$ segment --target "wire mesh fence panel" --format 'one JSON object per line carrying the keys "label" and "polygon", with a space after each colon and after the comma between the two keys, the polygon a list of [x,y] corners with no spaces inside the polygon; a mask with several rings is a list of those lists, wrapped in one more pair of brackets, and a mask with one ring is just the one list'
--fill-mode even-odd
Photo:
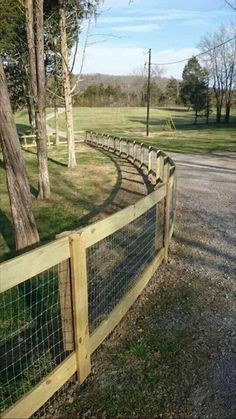
{"label": "wire mesh fence panel", "polygon": [[[24,395],[27,391],[31,389],[59,365],[74,348],[70,346],[70,350],[64,347],[63,330],[61,307],[63,297],[60,293],[59,281],[61,274],[65,278],[68,273],[68,264],[62,263],[51,268],[28,280],[23,283],[8,290],[0,294],[1,317],[0,340],[0,410],[3,411]],[[69,333],[74,333],[71,329]]]}
{"label": "wire mesh fence panel", "polygon": [[[153,259],[162,246],[163,238],[162,226],[157,224],[157,207],[155,206],[126,226],[87,249],[88,292],[89,298],[89,317],[90,331],[94,330],[105,317],[109,314],[119,301],[133,285],[137,279]],[[160,236],[158,240],[156,236]]]}

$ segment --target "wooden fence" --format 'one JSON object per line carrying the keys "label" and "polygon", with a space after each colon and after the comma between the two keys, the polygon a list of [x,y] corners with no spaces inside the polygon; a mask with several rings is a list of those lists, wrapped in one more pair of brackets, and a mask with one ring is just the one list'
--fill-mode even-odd
{"label": "wooden fence", "polygon": [[[169,243],[174,229],[176,173],[174,162],[164,152],[151,147],[121,138],[86,131],[86,143],[92,146],[98,147],[123,157],[139,167],[153,184],[153,192],[132,205],[104,219],[79,230],[65,233],[56,240],[5,262],[0,265],[0,295],[3,308],[7,313],[6,322],[5,345],[6,353],[3,364],[4,376],[6,380],[2,418],[28,418],[38,410],[76,373],[78,383],[82,384],[91,371],[91,356],[120,321],[140,294],[163,260],[167,260]],[[27,372],[39,365],[41,370],[52,351],[54,356],[38,376],[35,371],[32,378]],[[26,318],[30,319],[30,327],[24,324]],[[16,299],[18,303],[18,312],[13,306]],[[30,293],[27,304],[31,304],[30,311],[25,301]],[[24,318],[20,315],[23,308],[26,314]],[[36,299],[41,295],[40,303],[34,300],[34,294]],[[40,310],[45,314],[42,321]],[[30,348],[31,354],[30,358],[27,352]],[[45,306],[47,298],[51,301]],[[29,338],[31,347],[27,344]],[[33,333],[38,336],[35,340]],[[115,276],[116,283],[112,282]],[[43,355],[39,357],[40,350]]]}
{"label": "wooden fence", "polygon": [[[33,147],[36,147],[36,135],[34,134],[19,134],[21,144],[22,148],[26,150]],[[56,143],[56,136],[55,132],[50,132],[52,133],[47,134],[47,143],[48,147],[54,146],[65,145],[68,143],[66,139],[59,139],[58,143]],[[81,131],[74,131],[74,134],[77,135],[77,134],[81,135],[84,133]],[[75,139],[75,142],[81,142],[81,140],[79,140]]]}

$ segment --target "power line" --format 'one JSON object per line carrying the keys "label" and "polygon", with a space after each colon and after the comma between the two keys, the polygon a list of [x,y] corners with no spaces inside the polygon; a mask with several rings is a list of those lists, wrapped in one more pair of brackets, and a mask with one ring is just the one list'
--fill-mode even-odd
{"label": "power line", "polygon": [[[203,52],[193,56],[197,57],[196,58],[203,55],[207,54],[207,53],[212,51],[236,39],[236,36],[233,36],[235,37],[229,39],[224,42],[220,43],[222,44],[216,45],[217,46],[211,48],[206,51]],[[183,59],[177,61],[165,63],[152,63],[152,65],[156,65],[160,66],[171,65],[181,63],[189,60],[191,57]]]}

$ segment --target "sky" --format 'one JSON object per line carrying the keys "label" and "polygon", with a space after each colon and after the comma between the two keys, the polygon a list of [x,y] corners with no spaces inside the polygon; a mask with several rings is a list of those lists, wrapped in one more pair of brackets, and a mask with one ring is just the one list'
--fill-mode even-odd
{"label": "sky", "polygon": [[[198,52],[197,46],[204,35],[215,32],[222,25],[227,25],[235,20],[235,14],[223,0],[104,0],[96,21],[91,22],[83,69],[83,73],[97,73],[121,75],[132,74],[138,69],[143,69],[148,57],[148,49],[152,48],[152,64],[159,64],[184,59],[190,57]],[[172,76],[180,79],[185,63],[162,67],[166,77]],[[80,47],[75,61],[74,73],[80,73],[82,51],[87,25],[85,21],[80,39]]]}

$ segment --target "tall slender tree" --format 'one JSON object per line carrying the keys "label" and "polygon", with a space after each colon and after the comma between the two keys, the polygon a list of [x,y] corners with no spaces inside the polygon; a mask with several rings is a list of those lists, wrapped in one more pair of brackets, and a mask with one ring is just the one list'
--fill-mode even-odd
{"label": "tall slender tree", "polygon": [[62,68],[62,72],[64,95],[65,100],[66,122],[67,135],[68,147],[68,167],[72,168],[76,166],[75,145],[74,138],[73,117],[72,96],[71,92],[70,75],[69,67],[68,46],[67,36],[66,13],[66,4],[65,0],[59,0],[59,20],[61,43],[61,50]]}
{"label": "tall slender tree", "polygon": [[21,149],[15,125],[8,92],[6,79],[1,59],[0,60],[0,143],[2,150],[6,171],[7,185],[9,196],[15,236],[16,248],[18,250],[28,247],[39,241],[39,237],[32,210],[31,194],[24,164],[21,152]]}
{"label": "tall slender tree", "polygon": [[36,126],[36,131],[37,153],[39,170],[38,183],[38,199],[43,200],[50,198],[50,187],[47,156],[47,144],[46,121],[46,94],[45,75],[44,52],[44,36],[43,13],[43,0],[25,0],[25,10],[26,26],[29,61],[31,85],[34,105]]}

